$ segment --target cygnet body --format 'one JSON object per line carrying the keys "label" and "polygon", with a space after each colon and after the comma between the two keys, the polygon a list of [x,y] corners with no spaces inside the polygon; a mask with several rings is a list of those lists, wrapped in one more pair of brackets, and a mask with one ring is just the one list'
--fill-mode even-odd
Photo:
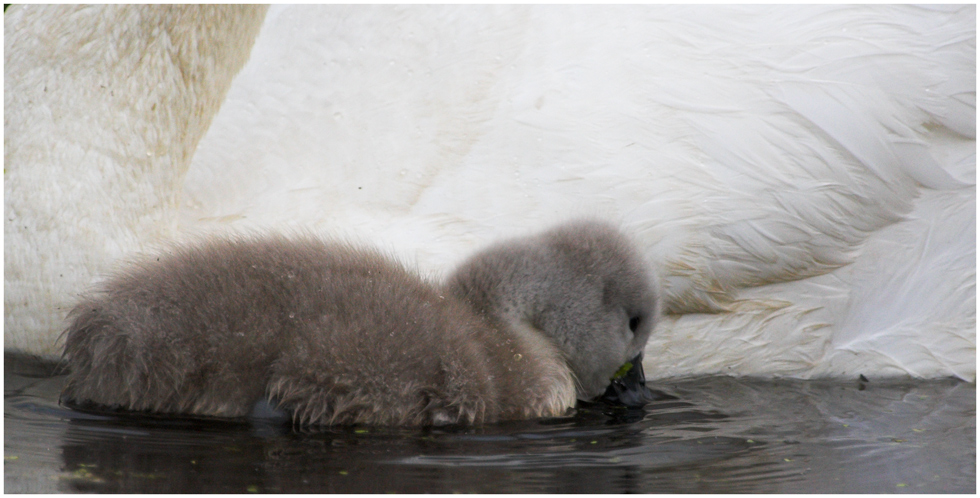
{"label": "cygnet body", "polygon": [[564,415],[577,399],[589,400],[601,394],[621,365],[640,354],[658,314],[657,293],[649,272],[630,242],[614,228],[596,221],[569,222],[542,234],[494,245],[464,262],[443,286],[432,285],[379,252],[308,236],[288,237],[279,235],[214,239],[195,245],[176,247],[156,257],[135,262],[104,282],[69,314],[65,353],[70,372],[63,396],[66,402],[154,412],[227,417],[247,416],[256,402],[266,399],[291,414],[294,423],[306,425],[350,424],[405,425],[468,423]]}

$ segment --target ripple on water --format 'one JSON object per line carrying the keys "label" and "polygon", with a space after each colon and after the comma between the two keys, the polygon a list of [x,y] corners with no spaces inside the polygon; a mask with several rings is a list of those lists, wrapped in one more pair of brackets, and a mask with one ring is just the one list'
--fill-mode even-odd
{"label": "ripple on water", "polygon": [[852,492],[973,492],[975,488],[975,385],[951,381],[884,383],[776,381],[720,377],[659,382],[659,388],[678,398],[654,402],[642,410],[620,411],[595,406],[583,407],[572,416],[545,420],[502,423],[487,426],[416,429],[353,427],[301,430],[265,421],[224,421],[111,413],[85,413],[62,408],[57,402],[64,376],[5,356],[5,491],[38,492],[391,492]]}

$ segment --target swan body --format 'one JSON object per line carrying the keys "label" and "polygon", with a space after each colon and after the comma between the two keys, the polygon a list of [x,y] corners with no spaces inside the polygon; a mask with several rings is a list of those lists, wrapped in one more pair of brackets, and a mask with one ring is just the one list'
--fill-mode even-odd
{"label": "swan body", "polygon": [[57,356],[56,330],[63,328],[64,315],[80,292],[109,267],[108,263],[177,236],[182,182],[198,143],[224,99],[232,79],[248,58],[248,50],[260,28],[266,7],[123,6],[19,5],[5,10],[5,58],[4,237],[5,349]]}
{"label": "swan body", "polygon": [[395,425],[467,423],[561,415],[574,406],[576,398],[590,400],[603,394],[618,368],[641,353],[658,316],[655,287],[641,257],[615,229],[597,222],[579,222],[492,247],[470,258],[441,290],[377,252],[309,237],[270,236],[206,240],[125,266],[73,310],[64,350],[70,372],[63,396],[66,401],[159,412],[231,417],[247,415],[256,403],[268,398],[301,424],[357,423]]}
{"label": "swan body", "polygon": [[[180,201],[175,238],[201,232],[294,226],[325,232],[358,232],[438,278],[482,243],[579,214],[620,220],[660,276],[665,317],[647,345],[644,367],[650,377],[715,374],[810,377],[953,376],[975,381],[975,6],[826,6],[632,6],[356,7],[274,6],[269,9],[250,55],[198,145],[180,186],[154,184]],[[49,351],[57,332],[16,317],[48,316],[54,310],[33,304],[39,294],[67,299],[82,286],[51,283],[11,293],[8,279],[5,347]],[[56,244],[51,241],[5,243],[9,254],[87,253],[88,249]],[[64,269],[56,258],[38,264],[49,274]],[[85,264],[104,269],[114,258],[97,256]],[[111,188],[130,193],[134,188],[114,182]],[[33,274],[17,275],[17,282],[33,281]],[[16,271],[39,272],[28,264]]]}

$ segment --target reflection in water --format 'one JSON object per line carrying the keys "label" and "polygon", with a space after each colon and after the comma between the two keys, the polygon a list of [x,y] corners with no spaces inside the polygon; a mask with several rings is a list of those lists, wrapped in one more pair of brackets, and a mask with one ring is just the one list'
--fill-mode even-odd
{"label": "reflection in water", "polygon": [[975,385],[949,381],[894,383],[848,383],[754,380],[719,377],[660,382],[655,386],[677,398],[656,401],[639,411],[596,406],[581,407],[573,416],[548,420],[504,423],[475,428],[412,429],[352,427],[300,431],[271,421],[228,421],[122,414],[85,413],[60,407],[57,402],[63,378],[41,365],[8,355],[5,359],[5,484],[7,492],[455,492],[973,492],[975,488]]}

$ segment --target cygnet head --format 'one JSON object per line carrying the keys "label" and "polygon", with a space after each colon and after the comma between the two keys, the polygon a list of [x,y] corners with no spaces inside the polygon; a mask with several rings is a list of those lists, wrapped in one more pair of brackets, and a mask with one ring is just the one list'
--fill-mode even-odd
{"label": "cygnet head", "polygon": [[640,356],[658,317],[659,309],[658,291],[652,274],[631,241],[610,224],[594,221],[577,221],[562,225],[538,235],[506,241],[481,251],[462,264],[448,280],[448,291],[468,303],[492,325],[522,334],[542,334],[554,344],[574,375],[578,400],[589,401],[601,395],[624,364]]}

